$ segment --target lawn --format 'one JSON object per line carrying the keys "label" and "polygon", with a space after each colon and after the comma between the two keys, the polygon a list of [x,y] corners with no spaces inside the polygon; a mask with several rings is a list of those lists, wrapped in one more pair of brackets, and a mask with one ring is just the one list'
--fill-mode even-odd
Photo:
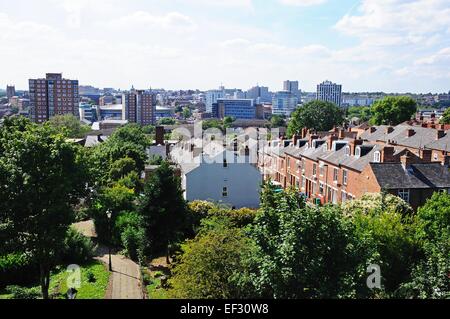
{"label": "lawn", "polygon": [[[110,275],[105,265],[97,261],[93,261],[81,266],[81,287],[77,289],[78,291],[76,299],[104,299],[105,297]],[[64,299],[68,289],[67,285],[68,277],[72,274],[68,272],[65,267],[59,267],[51,274],[49,291],[49,295],[54,299]],[[4,290],[0,290],[0,299],[8,299],[12,297]],[[35,284],[25,288],[40,289],[39,285]]]}
{"label": "lawn", "polygon": [[[106,266],[100,262],[96,261],[93,261],[81,267],[81,286],[78,290],[76,299],[104,299],[108,285],[110,273],[107,270]],[[50,293],[51,294],[59,295],[61,297],[68,291],[67,280],[70,274],[65,268],[51,276]]]}
{"label": "lawn", "polygon": [[148,268],[143,268],[142,272],[147,283],[146,288],[147,294],[149,299],[168,299],[168,293],[166,289],[162,288],[161,287],[161,280],[160,276],[164,274],[161,272],[150,271]]}

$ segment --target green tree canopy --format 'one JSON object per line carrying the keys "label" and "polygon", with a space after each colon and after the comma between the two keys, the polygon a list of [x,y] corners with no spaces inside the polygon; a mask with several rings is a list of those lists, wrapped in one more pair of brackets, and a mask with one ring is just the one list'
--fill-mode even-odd
{"label": "green tree canopy", "polygon": [[78,154],[78,146],[65,142],[65,136],[48,125],[38,126],[20,118],[6,119],[0,130],[0,229],[4,240],[0,249],[14,248],[18,251],[29,253],[35,258],[40,267],[40,283],[43,297],[47,300],[51,269],[57,261],[60,256],[68,229],[73,220],[72,205],[76,204],[86,189],[86,169]]}
{"label": "green tree canopy", "polygon": [[144,186],[144,192],[139,204],[139,213],[143,216],[147,237],[149,240],[150,248],[152,253],[159,253],[165,250],[168,263],[170,254],[169,249],[171,244],[177,242],[186,226],[187,214],[187,210],[186,203],[183,197],[180,178],[175,175],[168,162],[164,161],[158,169],[154,171]]}
{"label": "green tree canopy", "polygon": [[249,257],[249,272],[243,275],[242,283],[250,282],[259,297],[272,298],[328,298],[349,297],[353,295],[355,282],[358,256],[357,242],[353,238],[352,225],[344,219],[339,209],[335,207],[313,208],[306,206],[302,197],[296,191],[288,191],[284,193],[275,193],[273,187],[266,183],[262,196],[262,208],[256,219],[254,227],[249,232],[250,236],[256,243],[257,249],[255,254]]}
{"label": "green tree canopy", "polygon": [[371,108],[369,107],[353,106],[355,107],[351,107],[348,109],[348,113],[347,115],[348,119],[350,119],[356,117],[360,119],[361,121],[365,122],[370,120],[371,118]]}
{"label": "green tree canopy", "polygon": [[216,299],[239,298],[244,297],[238,284],[234,279],[237,274],[244,270],[245,265],[242,262],[243,256],[250,253],[253,247],[251,242],[246,236],[242,229],[234,227],[231,222],[224,218],[217,218],[204,220],[204,225],[202,230],[198,236],[193,240],[189,241],[182,245],[182,253],[173,271],[173,277],[170,281],[172,288],[170,292],[172,296],[176,298],[203,299]]}
{"label": "green tree canopy", "polygon": [[91,128],[87,125],[81,123],[79,119],[76,116],[69,114],[65,115],[58,115],[53,117],[48,121],[49,125],[57,130],[61,130],[70,138],[83,138],[87,133],[91,131]]}
{"label": "green tree canopy", "polygon": [[271,118],[270,123],[271,121],[271,127],[274,128],[284,127],[286,126],[286,122],[285,118],[279,115],[273,115]]}
{"label": "green tree canopy", "polygon": [[443,115],[443,116],[440,121],[440,124],[450,124],[450,107],[446,109]]}
{"label": "green tree canopy", "polygon": [[171,118],[164,118],[158,121],[158,125],[174,125],[176,124],[176,120]]}
{"label": "green tree canopy", "polygon": [[417,111],[417,102],[410,97],[404,96],[389,96],[377,101],[372,105],[371,110],[372,117],[371,120],[371,124],[376,125],[391,125],[395,126],[411,119],[412,115]]}
{"label": "green tree canopy", "polygon": [[303,128],[311,129],[317,131],[329,131],[335,126],[342,125],[344,121],[344,111],[331,102],[319,101],[311,101],[299,107],[293,114],[288,126],[288,135],[290,136],[300,133]]}
{"label": "green tree canopy", "polygon": [[423,258],[417,262],[412,273],[411,280],[402,286],[402,292],[404,297],[409,298],[417,298],[450,299],[450,280],[449,276],[450,264],[450,195],[446,193],[436,193],[427,202],[423,207],[419,208],[417,219],[416,237],[419,241],[423,254]]}

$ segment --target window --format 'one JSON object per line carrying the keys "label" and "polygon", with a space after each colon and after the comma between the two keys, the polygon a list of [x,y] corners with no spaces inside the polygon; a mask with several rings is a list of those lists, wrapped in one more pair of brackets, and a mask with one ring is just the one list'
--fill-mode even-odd
{"label": "window", "polygon": [[381,153],[378,151],[374,153],[374,162],[376,163],[380,163],[381,161]]}
{"label": "window", "polygon": [[346,185],[347,185],[348,179],[348,172],[347,170],[343,170],[343,184]]}
{"label": "window", "polygon": [[341,198],[342,203],[345,203],[347,200],[347,195],[344,191],[343,193],[342,191]]}
{"label": "window", "polygon": [[321,183],[319,185],[319,193],[322,195],[324,195],[324,185],[325,184]]}
{"label": "window", "polygon": [[226,168],[228,167],[227,159],[224,159],[223,163],[223,167]]}
{"label": "window", "polygon": [[319,168],[320,176],[324,176],[325,172],[325,167],[324,163],[320,163]]}
{"label": "window", "polygon": [[333,173],[333,181],[337,183],[338,181],[338,174],[339,170],[336,168],[334,168]]}
{"label": "window", "polygon": [[317,164],[313,164],[313,176],[316,176],[317,174]]}
{"label": "window", "polygon": [[409,203],[410,199],[410,190],[408,189],[400,189],[398,192],[398,196],[402,199],[408,203]]}
{"label": "window", "polygon": [[302,190],[305,190],[306,188],[306,177],[304,176],[302,176],[302,184],[301,182],[302,186]]}
{"label": "window", "polygon": [[228,197],[228,188],[227,187],[223,187],[222,197]]}
{"label": "window", "polygon": [[361,155],[361,148],[359,147],[357,147],[355,152],[355,156],[358,157],[362,156]]}
{"label": "window", "polygon": [[434,160],[434,161],[438,161],[438,154],[436,153],[435,152],[433,156]]}
{"label": "window", "polygon": [[344,150],[346,156],[350,156],[350,147],[348,146],[346,146]]}

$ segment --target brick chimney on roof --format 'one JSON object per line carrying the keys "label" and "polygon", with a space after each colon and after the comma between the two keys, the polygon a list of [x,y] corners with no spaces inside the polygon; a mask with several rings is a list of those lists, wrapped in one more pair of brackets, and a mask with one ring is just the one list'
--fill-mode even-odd
{"label": "brick chimney on roof", "polygon": [[155,141],[156,139],[156,145],[163,145],[165,144],[164,141],[165,130],[163,126],[157,126],[156,129],[156,136]]}
{"label": "brick chimney on roof", "polygon": [[333,146],[333,142],[338,140],[338,137],[335,135],[331,135],[327,138],[328,150],[332,150]]}
{"label": "brick chimney on roof", "polygon": [[426,149],[421,149],[420,152],[420,158],[421,158],[423,162],[428,163],[432,162],[432,150]]}
{"label": "brick chimney on roof", "polygon": [[299,138],[300,140],[300,136],[296,134],[294,134],[293,137],[293,144],[295,147],[298,143]]}
{"label": "brick chimney on roof", "polygon": [[410,129],[406,130],[406,133],[407,137],[411,137],[415,134],[415,130],[413,129]]}
{"label": "brick chimney on roof", "polygon": [[390,126],[386,128],[386,134],[389,134],[393,132],[394,130],[395,129],[391,126]]}
{"label": "brick chimney on roof", "polygon": [[344,139],[345,137],[345,131],[346,130],[342,129],[340,131],[339,129],[339,134],[338,138],[340,139]]}
{"label": "brick chimney on roof", "polygon": [[369,127],[371,128],[369,129],[371,134],[376,132],[377,128],[376,130],[376,127],[372,126],[373,127]]}
{"label": "brick chimney on roof", "polygon": [[355,155],[356,147],[361,145],[363,144],[363,140],[359,139],[354,139],[349,142],[350,149],[350,153],[351,155]]}
{"label": "brick chimney on roof", "polygon": [[436,140],[438,140],[444,137],[445,135],[445,131],[443,130],[438,130],[436,136]]}
{"label": "brick chimney on roof", "polygon": [[308,133],[308,129],[307,128],[303,128],[301,131],[301,138],[304,139],[306,138]]}
{"label": "brick chimney on roof", "polygon": [[394,154],[395,150],[394,147],[390,146],[385,146],[382,151],[382,155],[381,162],[394,162]]}
{"label": "brick chimney on roof", "polygon": [[400,158],[403,168],[405,169],[410,166],[410,165],[414,163],[414,158],[411,156],[409,151],[408,151]]}

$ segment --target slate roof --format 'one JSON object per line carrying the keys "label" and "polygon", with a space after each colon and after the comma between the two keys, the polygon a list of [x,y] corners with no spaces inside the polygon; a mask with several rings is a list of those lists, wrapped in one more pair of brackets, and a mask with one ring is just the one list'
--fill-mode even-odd
{"label": "slate roof", "polygon": [[406,169],[403,167],[401,163],[370,163],[372,170],[381,188],[388,189],[413,189],[436,188],[450,188],[450,172],[448,168],[443,166],[439,163],[414,164]]}
{"label": "slate roof", "polygon": [[[389,140],[393,144],[420,149],[422,148],[444,150],[450,153],[450,143],[449,132],[442,138],[438,140],[436,139],[437,133],[436,129],[413,126],[402,124],[397,126],[393,127],[393,131],[389,134],[387,134],[388,125],[375,126],[376,131],[372,133],[368,130],[361,134],[361,138],[365,140],[374,142],[377,141],[381,141],[387,143]],[[415,131],[412,136],[408,137],[406,132],[410,129]]]}

